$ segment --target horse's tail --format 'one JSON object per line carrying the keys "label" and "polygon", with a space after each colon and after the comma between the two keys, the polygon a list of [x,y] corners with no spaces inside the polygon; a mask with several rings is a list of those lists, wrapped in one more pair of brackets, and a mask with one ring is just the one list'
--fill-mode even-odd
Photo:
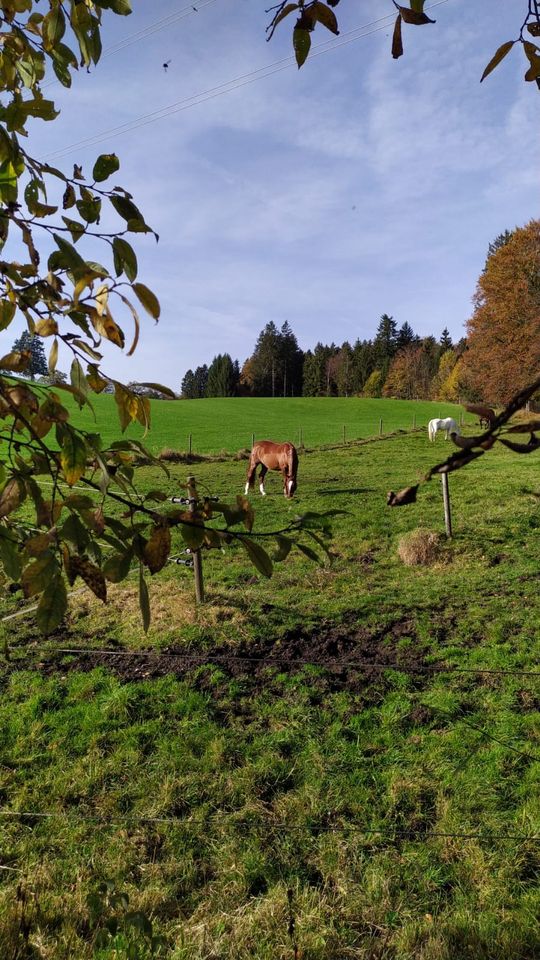
{"label": "horse's tail", "polygon": [[434,433],[432,425],[432,424],[431,420],[428,425],[428,436],[431,442],[434,438]]}
{"label": "horse's tail", "polygon": [[292,497],[296,489],[297,485],[298,457],[297,451],[294,445],[291,442],[288,446],[287,461],[287,496]]}

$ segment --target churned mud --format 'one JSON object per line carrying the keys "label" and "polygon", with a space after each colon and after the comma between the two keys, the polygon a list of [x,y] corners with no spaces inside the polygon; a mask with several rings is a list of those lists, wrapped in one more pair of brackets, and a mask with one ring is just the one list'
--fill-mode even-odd
{"label": "churned mud", "polygon": [[345,689],[359,691],[377,682],[389,669],[408,673],[414,686],[423,686],[425,681],[438,668],[426,661],[427,651],[415,636],[414,624],[409,620],[397,621],[383,628],[370,629],[352,620],[339,624],[324,620],[315,630],[292,629],[278,638],[270,636],[248,643],[243,641],[234,647],[218,645],[200,650],[172,645],[160,651],[151,649],[137,652],[122,648],[80,652],[63,645],[50,650],[41,646],[39,656],[30,646],[22,658],[19,649],[5,666],[7,674],[15,669],[32,669],[45,676],[80,671],[87,672],[100,667],[112,673],[123,682],[137,682],[170,675],[183,679],[195,675],[204,686],[204,668],[217,667],[223,679],[246,678],[252,691],[268,685],[269,675],[294,675],[314,667],[328,689]]}

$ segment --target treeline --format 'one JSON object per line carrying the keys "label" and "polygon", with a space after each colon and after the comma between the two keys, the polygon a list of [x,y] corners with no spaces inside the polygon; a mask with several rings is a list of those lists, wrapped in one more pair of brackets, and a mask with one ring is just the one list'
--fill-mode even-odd
{"label": "treeline", "polygon": [[540,220],[531,220],[527,225],[501,234],[490,244],[484,268],[479,278],[473,300],[474,312],[467,322],[467,336],[454,345],[446,328],[439,336],[418,337],[407,322],[399,327],[393,317],[382,314],[374,339],[326,345],[318,342],[313,350],[301,351],[288,322],[279,330],[273,322],[268,323],[257,339],[254,351],[242,367],[227,354],[215,357],[211,364],[186,373],[182,385],[182,397],[239,396],[342,396],[391,397],[407,399],[437,399],[450,401],[481,400],[494,404],[506,403],[514,393],[536,377],[540,368]]}
{"label": "treeline", "polygon": [[253,353],[241,367],[227,354],[216,356],[211,363],[187,371],[182,381],[181,394],[184,399],[224,396],[344,396],[361,395],[370,397],[389,396],[410,399],[436,397],[455,400],[460,384],[453,371],[466,343],[462,341],[455,347],[446,328],[438,340],[434,336],[418,337],[407,322],[399,328],[391,316],[384,314],[380,319],[374,340],[357,340],[353,345],[346,341],[340,345],[318,343],[313,350],[302,351],[289,324],[285,322],[279,330],[273,322],[268,323],[259,335]]}

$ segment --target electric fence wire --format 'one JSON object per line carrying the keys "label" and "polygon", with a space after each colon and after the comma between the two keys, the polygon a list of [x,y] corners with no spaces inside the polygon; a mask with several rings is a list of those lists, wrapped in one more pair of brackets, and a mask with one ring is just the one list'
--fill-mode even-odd
{"label": "electric fence wire", "polygon": [[[45,159],[57,161],[62,159],[77,150],[97,145],[112,136],[125,134],[193,107],[280,72],[297,63],[295,57],[289,56],[220,84],[207,90],[175,102],[167,106],[71,144],[65,147],[46,155]],[[310,54],[311,59],[367,37],[389,27],[396,14],[389,14],[384,17],[371,21],[343,34],[338,42],[330,40],[315,46]],[[450,0],[437,0],[426,9],[432,9]],[[375,24],[374,29],[363,33],[360,32]]]}
{"label": "electric fence wire", "polygon": [[[331,824],[324,822],[313,822],[309,824],[291,824],[285,821],[272,821],[260,825],[265,831],[276,830],[293,833],[302,832],[311,829],[315,834],[346,833],[367,837],[379,836],[390,841],[398,840],[459,839],[463,840],[540,842],[540,833],[518,834],[510,832],[484,833],[469,831],[459,833],[450,831],[407,828],[395,830],[361,827],[352,822]],[[235,813],[240,815],[236,824],[244,829],[248,826],[255,830],[257,825],[246,822],[246,816],[239,811],[231,811],[229,818],[222,814],[216,814],[205,817],[189,817],[143,816],[127,814],[100,815],[61,811],[36,811],[28,810],[18,811],[1,808],[0,817],[7,819],[63,820],[74,823],[89,823],[98,826],[120,824],[154,824],[173,825],[179,827],[218,824],[225,820],[229,824],[235,825],[233,817]]]}
{"label": "electric fence wire", "polygon": [[[147,38],[162,30],[172,26],[189,16],[202,10],[206,7],[216,2],[216,0],[201,0],[198,4],[196,8],[191,4],[182,8],[175,13],[151,23],[114,44],[104,49],[100,58],[102,60],[117,53],[138,42]],[[60,82],[58,79],[51,79],[40,86],[44,89]]]}

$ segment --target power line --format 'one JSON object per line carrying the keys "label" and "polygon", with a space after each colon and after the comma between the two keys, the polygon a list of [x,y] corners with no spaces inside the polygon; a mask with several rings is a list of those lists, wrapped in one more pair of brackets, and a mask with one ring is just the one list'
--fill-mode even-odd
{"label": "power line", "polygon": [[[87,138],[47,155],[48,159],[59,160],[76,150],[96,145],[107,139],[112,135],[121,135],[201,104],[275,74],[296,63],[295,57],[289,56],[235,78],[157,110]],[[311,60],[318,56],[372,35],[388,27],[394,18],[394,13],[362,25],[349,31],[338,41],[330,40],[316,46],[310,56]],[[449,1],[447,0],[436,0],[428,9],[433,8]],[[380,24],[372,30],[362,33],[358,33],[375,24]]]}
{"label": "power line", "polygon": [[[177,12],[152,23],[119,41],[115,44],[109,47],[105,48],[100,59],[102,60],[170,26],[203,9],[217,0],[202,0],[198,3],[196,8],[191,4],[182,8]],[[40,87],[43,89],[60,82],[58,79],[51,79]]]}

